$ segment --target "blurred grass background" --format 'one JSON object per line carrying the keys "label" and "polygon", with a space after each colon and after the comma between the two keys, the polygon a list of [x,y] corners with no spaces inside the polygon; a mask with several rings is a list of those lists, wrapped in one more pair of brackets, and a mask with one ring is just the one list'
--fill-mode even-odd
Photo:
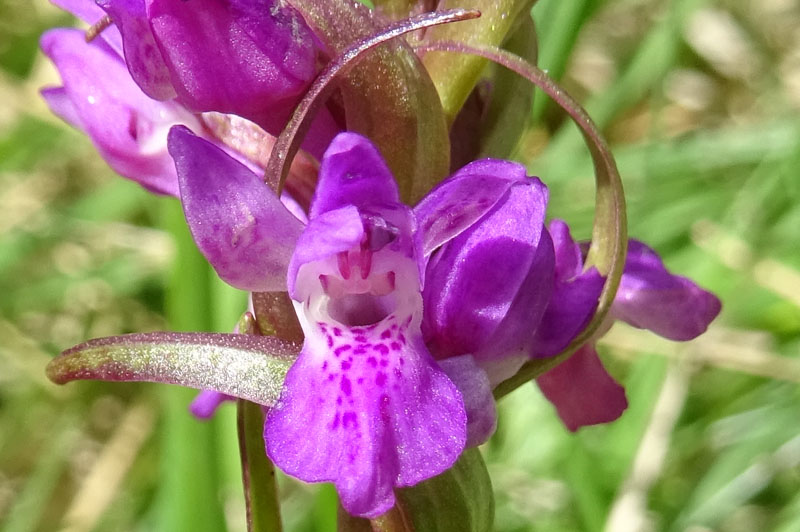
{"label": "blurred grass background", "polygon": [[[540,37],[540,64],[582,101],[611,139],[626,187],[631,235],[653,245],[673,270],[692,277],[723,298],[723,314],[706,336],[687,344],[675,344],[618,324],[599,346],[613,374],[625,384],[631,407],[616,424],[568,433],[534,386],[526,386],[502,401],[498,433],[484,448],[497,499],[497,531],[800,531],[800,106],[800,4],[793,0],[540,0],[534,10]],[[36,90],[58,79],[36,48],[42,30],[73,21],[43,0],[4,0],[0,6],[0,530],[5,531],[243,531],[244,524],[233,408],[228,406],[210,423],[195,422],[185,411],[192,392],[162,386],[81,383],[59,388],[45,380],[44,365],[60,350],[91,337],[161,329],[229,331],[237,318],[245,298],[220,283],[191,245],[176,201],[155,197],[111,173],[84,137],[50,116]],[[517,156],[551,187],[551,215],[567,219],[581,237],[588,237],[593,206],[591,167],[578,135],[554,107],[539,96],[532,107],[533,124],[520,142]],[[330,490],[281,479],[288,531],[331,530],[335,521],[335,494]]]}

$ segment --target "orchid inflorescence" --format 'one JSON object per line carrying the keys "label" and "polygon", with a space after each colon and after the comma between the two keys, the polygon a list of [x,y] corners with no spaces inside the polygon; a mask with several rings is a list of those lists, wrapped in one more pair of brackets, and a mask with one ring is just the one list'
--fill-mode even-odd
{"label": "orchid inflorescence", "polygon": [[[203,390],[191,407],[196,416],[209,417],[223,400],[241,398],[263,406],[265,454],[284,472],[307,482],[333,482],[347,513],[375,520],[396,506],[397,489],[414,486],[451,469],[465,450],[487,441],[496,427],[495,399],[533,378],[569,429],[616,420],[628,406],[623,388],[605,371],[593,345],[616,319],[681,342],[699,336],[720,311],[720,301],[688,279],[669,273],[654,250],[625,236],[623,195],[609,150],[585,113],[540,70],[499,47],[514,29],[496,15],[522,13],[531,2],[472,2],[483,10],[428,12],[421,3],[400,14],[377,1],[375,10],[347,2],[316,3],[251,0],[53,0],[94,27],[86,34],[76,29],[54,29],[42,36],[42,48],[58,68],[64,86],[41,91],[54,113],[87,134],[113,170],[155,192],[179,198],[196,245],[224,281],[253,295],[238,334],[150,333],[93,340],[67,350],[50,364],[47,375],[59,384],[77,379],[140,380],[175,383]],[[546,221],[547,186],[517,162],[485,157],[448,172],[452,146],[480,131],[459,130],[458,112],[473,89],[484,58],[494,59],[538,84],[571,114],[586,136],[598,176],[598,213],[592,242],[575,242],[565,221]],[[443,62],[437,54],[468,53],[469,61]],[[415,16],[392,24],[390,17]]]}

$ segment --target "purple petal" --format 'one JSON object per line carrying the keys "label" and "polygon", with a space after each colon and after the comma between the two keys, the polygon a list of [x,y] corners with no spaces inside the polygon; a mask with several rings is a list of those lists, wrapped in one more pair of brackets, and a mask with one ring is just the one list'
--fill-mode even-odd
{"label": "purple petal", "polygon": [[453,464],[463,450],[466,438],[466,416],[460,393],[427,352],[418,333],[413,335],[393,315],[374,327],[345,329],[329,326],[307,333],[305,349],[287,375],[280,400],[269,412],[264,430],[268,455],[283,471],[307,482],[330,481],[335,483],[345,509],[353,515],[374,518],[391,508],[394,503],[393,487],[410,486],[443,472]]}
{"label": "purple petal", "polygon": [[112,19],[122,34],[124,55],[130,74],[145,94],[157,100],[167,100],[175,97],[176,93],[172,85],[170,74],[161,52],[158,47],[151,29],[146,10],[146,0],[98,0],[98,4]]}
{"label": "purple petal", "polygon": [[304,299],[297,294],[297,280],[300,269],[303,265],[321,260],[339,253],[347,251],[360,244],[365,234],[364,226],[358,209],[352,206],[348,206],[328,212],[311,219],[299,238],[288,269],[288,291],[294,300]]}
{"label": "purple petal", "polygon": [[170,131],[168,143],[178,174],[184,211],[195,242],[223,280],[240,289],[254,291],[280,291],[286,286],[286,272],[294,247],[304,226],[282,204],[272,191],[246,167],[209,142],[194,135],[187,128],[177,127]]}
{"label": "purple petal", "polygon": [[554,285],[552,295],[534,335],[530,355],[537,358],[554,356],[559,353],[582,331],[591,319],[597,307],[599,299],[605,280],[594,267],[570,281],[558,282]]}
{"label": "purple petal", "polygon": [[294,103],[316,74],[317,52],[312,32],[294,9],[277,0],[194,0],[187,2],[180,0],[147,0],[147,18],[180,102],[196,112],[211,111],[234,113],[254,121],[273,134],[278,133],[287,120]]}
{"label": "purple petal", "polygon": [[318,184],[311,207],[310,217],[313,218],[331,210],[350,205],[360,208],[368,206],[386,206],[393,207],[400,203],[397,185],[388,167],[375,146],[366,138],[355,133],[345,132],[336,136],[324,154],[320,168]]}
{"label": "purple petal", "polygon": [[425,311],[424,330],[426,339],[438,358],[461,354],[471,354],[479,360],[516,355],[529,344],[532,333],[542,316],[552,289],[554,262],[552,244],[544,226],[544,216],[547,199],[546,187],[538,180],[527,180],[511,187],[506,197],[478,222],[442,247],[427,266],[424,291]]}
{"label": "purple petal", "polygon": [[616,420],[628,406],[624,389],[605,370],[593,346],[587,343],[565,361],[537,379],[537,383],[547,399],[554,404],[560,417],[568,429],[573,432],[583,426],[606,423]]}
{"label": "purple petal", "polygon": [[717,297],[701,288],[688,278],[671,274],[664,266],[660,258],[655,251],[639,241],[629,240],[626,262],[620,286],[611,309],[611,315],[636,327],[650,330],[661,336],[672,340],[683,341],[692,339],[703,333],[721,310],[721,302]]}
{"label": "purple petal", "polygon": [[549,231],[553,241],[556,257],[556,282],[566,282],[571,280],[580,275],[583,270],[583,260],[580,245],[576,244],[571,235],[569,227],[564,221],[557,219],[553,219],[549,225]]}
{"label": "purple petal", "polygon": [[52,59],[58,69],[64,84],[62,92],[49,90],[44,94],[55,113],[85,130],[102,156],[114,170],[152,190],[177,196],[178,190],[174,167],[166,149],[165,138],[167,128],[172,124],[180,122],[195,124],[197,120],[173,105],[155,102],[145,96],[129,77],[122,61],[106,43],[99,39],[87,44],[81,31],[68,29],[46,31],[41,42],[43,51]]}
{"label": "purple petal", "polygon": [[77,110],[65,89],[63,87],[43,88],[40,93],[46,102],[51,111],[57,116],[72,126],[79,129],[83,129],[83,125]]}
{"label": "purple petal", "polygon": [[190,405],[190,412],[196,417],[202,419],[208,419],[212,417],[220,405],[226,401],[234,400],[235,397],[212,390],[202,390],[195,398]]}
{"label": "purple petal", "polygon": [[478,366],[472,356],[467,355],[444,359],[439,361],[439,366],[456,386],[463,397],[467,420],[467,435],[466,448],[474,447],[486,442],[496,429],[497,419],[496,407],[489,379],[485,371]]}
{"label": "purple petal", "polygon": [[273,337],[231,334],[189,333],[147,333],[95,339],[66,350],[48,364],[47,375],[52,381],[61,384],[76,380],[143,381],[175,384],[200,389],[209,389],[269,406],[277,399],[284,377],[296,354],[296,345]]}
{"label": "purple petal", "polygon": [[521,164],[500,160],[486,159],[471,163],[458,171],[452,176],[433,189],[414,209],[423,240],[422,247],[425,258],[429,257],[436,249],[457,236],[490,211],[515,183],[527,182],[525,168]]}

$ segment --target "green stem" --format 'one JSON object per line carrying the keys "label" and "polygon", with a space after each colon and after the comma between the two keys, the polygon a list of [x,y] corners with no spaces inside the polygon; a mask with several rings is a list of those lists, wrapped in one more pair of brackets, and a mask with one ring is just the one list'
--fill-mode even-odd
{"label": "green stem", "polygon": [[240,399],[237,403],[237,422],[244,489],[247,512],[247,522],[248,532],[280,532],[282,529],[274,466],[266,455],[263,437],[264,415],[261,405]]}

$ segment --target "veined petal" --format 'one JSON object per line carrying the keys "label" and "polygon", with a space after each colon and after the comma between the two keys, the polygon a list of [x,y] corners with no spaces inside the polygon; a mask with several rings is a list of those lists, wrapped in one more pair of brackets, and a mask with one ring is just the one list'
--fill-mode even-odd
{"label": "veined petal", "polygon": [[171,83],[170,74],[161,52],[156,43],[147,17],[145,0],[98,0],[97,4],[110,16],[121,33],[125,58],[130,74],[144,93],[156,100],[167,100],[175,97],[176,93]]}
{"label": "veined petal", "polygon": [[668,339],[682,341],[693,339],[704,332],[721,310],[721,302],[716,296],[704,290],[688,278],[671,274],[666,268],[656,252],[641,242],[634,240],[630,240],[622,279],[611,309],[611,315],[636,327],[650,330]]}
{"label": "veined petal", "polygon": [[517,163],[501,160],[485,159],[467,165],[433,189],[414,209],[415,216],[422,235],[422,250],[426,259],[438,248],[457,236],[481,218],[497,204],[514,184],[527,182],[527,175],[523,166]]}
{"label": "veined petal", "polygon": [[547,197],[545,186],[536,178],[512,185],[504,199],[479,221],[446,244],[428,264],[423,294],[425,302],[424,335],[437,358],[469,353],[481,360],[516,355],[526,348],[545,309],[553,282],[554,261],[552,243],[544,227],[544,219]]}
{"label": "veined petal", "polygon": [[264,428],[268,455],[284,472],[306,481],[333,481],[346,510],[352,514],[372,518],[390,509],[394,503],[393,487],[410,486],[445,471],[456,461],[466,442],[466,416],[460,393],[428,353],[418,333],[414,334],[412,320],[392,315],[374,326],[349,328],[323,323],[305,324],[317,331],[308,334],[303,352],[289,372],[279,401],[269,412]]}
{"label": "veined petal", "polygon": [[310,219],[332,210],[351,205],[360,209],[366,207],[397,207],[400,203],[397,185],[387,165],[371,141],[356,133],[346,132],[336,136],[325,152],[320,166],[319,179],[310,212]]}
{"label": "veined petal", "polygon": [[174,160],[178,175],[184,212],[195,242],[223,280],[240,289],[254,291],[278,291],[286,287],[286,271],[295,245],[303,227],[264,183],[246,167],[209,142],[194,135],[187,128],[175,127],[169,133],[169,150]]}
{"label": "veined petal", "polygon": [[624,389],[607,373],[592,344],[586,344],[565,361],[537,379],[537,383],[545,396],[555,406],[560,417],[570,431],[575,431],[583,426],[605,423],[616,420],[628,406]]}

